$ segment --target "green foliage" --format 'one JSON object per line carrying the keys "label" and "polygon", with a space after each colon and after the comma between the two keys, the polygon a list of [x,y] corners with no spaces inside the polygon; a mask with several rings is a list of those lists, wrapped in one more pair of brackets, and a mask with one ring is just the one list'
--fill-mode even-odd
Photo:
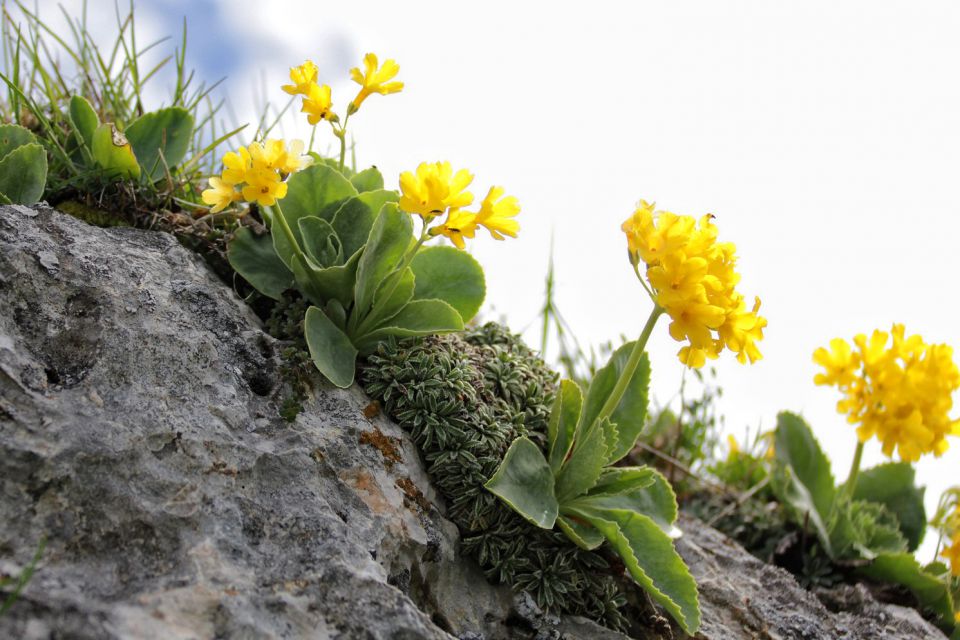
{"label": "green foliage", "polygon": [[[149,215],[153,224],[162,213],[165,220],[175,220],[174,213],[200,205],[202,184],[218,162],[217,146],[239,131],[221,131],[218,115],[220,107],[211,97],[212,86],[200,84],[185,64],[186,31],[171,54],[161,54],[160,42],[142,44],[136,41],[136,22],[133,4],[125,14],[117,7],[115,40],[101,46],[88,27],[86,9],[77,17],[62,11],[67,28],[54,28],[25,2],[6,3],[0,21],[4,43],[0,90],[0,121],[21,125],[33,131],[42,149],[46,166],[46,180],[39,196],[28,190],[32,202],[42,198],[55,205],[80,199],[129,218]],[[173,87],[163,108],[149,109],[144,89],[161,77]],[[0,166],[0,173],[7,174],[10,168]]]}
{"label": "green foliage", "polygon": [[583,615],[614,628],[623,628],[624,584],[606,556],[575,545],[564,532],[535,527],[483,487],[497,471],[511,443],[524,438],[539,449],[545,443],[556,376],[517,338],[493,323],[463,333],[384,342],[360,364],[360,380],[368,394],[381,401],[387,414],[411,433],[426,463],[434,486],[445,498],[448,517],[460,528],[463,553],[476,559],[490,580],[529,592],[540,605],[552,611]]}
{"label": "green foliage", "polygon": [[906,587],[917,599],[922,607],[932,613],[940,625],[949,629],[954,626],[954,601],[943,575],[937,573],[946,573],[946,566],[922,568],[912,554],[904,552],[879,554],[871,563],[859,569],[862,574],[874,580],[900,584]]}
{"label": "green foliage", "polygon": [[42,538],[34,555],[29,563],[18,576],[4,576],[0,575],[0,591],[10,591],[7,595],[0,603],[0,616],[4,615],[14,604],[32,577],[43,554],[46,544],[46,539]]}
{"label": "green foliage", "polygon": [[884,505],[890,513],[896,514],[900,530],[908,542],[908,550],[913,551],[917,549],[922,541],[927,525],[923,500],[925,488],[916,486],[914,468],[907,462],[883,464],[860,473],[853,496],[855,500],[867,501]]}
{"label": "green foliage", "polygon": [[25,128],[15,125],[0,125],[0,203],[32,205],[40,200],[44,190],[48,168],[46,154],[34,135]]}
{"label": "green foliage", "polygon": [[[468,253],[445,247],[420,248],[424,238],[414,238],[411,217],[396,206],[397,193],[376,188],[359,194],[351,180],[327,163],[320,162],[291,177],[283,204],[264,212],[270,227],[270,236],[259,236],[240,228],[228,245],[229,264],[257,290],[276,301],[291,286],[311,303],[304,325],[309,351],[318,370],[335,385],[345,387],[354,381],[357,355],[371,354],[383,340],[459,331],[477,313],[486,293],[482,269]],[[383,186],[374,168],[353,176],[362,188]]]}
{"label": "green foliage", "polygon": [[[629,343],[618,349],[593,379],[582,402],[568,381],[556,399],[547,432],[546,453],[527,438],[518,438],[511,445],[499,469],[485,486],[529,522],[545,529],[553,529],[559,514],[563,519],[560,529],[577,545],[592,550],[604,538],[623,561],[632,578],[689,633],[694,633],[701,623],[696,583],[671,543],[677,512],[676,497],[665,478],[650,468],[610,467],[632,449],[642,427],[646,411],[650,369],[645,353],[634,370],[628,362],[636,363],[635,343]],[[624,392],[612,409],[608,405],[619,380],[628,376]]]}

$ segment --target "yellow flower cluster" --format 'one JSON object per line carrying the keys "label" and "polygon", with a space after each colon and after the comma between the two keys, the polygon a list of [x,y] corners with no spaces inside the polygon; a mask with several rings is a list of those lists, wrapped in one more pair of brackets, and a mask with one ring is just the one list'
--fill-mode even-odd
{"label": "yellow flower cluster", "polygon": [[960,387],[960,373],[952,358],[952,348],[945,344],[927,345],[918,334],[906,337],[903,325],[895,324],[890,333],[875,330],[869,338],[861,333],[853,339],[855,350],[847,341],[838,338],[831,340],[830,349],[818,348],[813,355],[813,360],[825,370],[814,377],[815,384],[837,387],[845,396],[837,404],[837,411],[846,415],[849,423],[858,424],[857,433],[862,443],[876,436],[882,445],[883,454],[891,458],[897,449],[901,459],[908,462],[917,461],[923,454],[932,453],[938,457],[948,449],[947,436],[960,434],[960,421],[949,417],[953,392]]}
{"label": "yellow flower cluster", "polygon": [[[303,97],[301,112],[307,114],[308,123],[315,125],[324,120],[339,123],[339,116],[333,112],[332,91],[328,84],[318,84],[318,66],[308,59],[301,65],[290,69],[291,84],[281,86],[285,92],[295,96],[299,95]],[[374,93],[385,95],[402,91],[403,82],[391,81],[399,71],[399,65],[393,60],[386,60],[380,67],[376,55],[368,52],[364,58],[364,73],[358,67],[350,70],[351,78],[361,86],[357,95],[348,106],[348,114],[355,113],[367,97]]]}
{"label": "yellow flower cluster", "polygon": [[709,359],[715,359],[724,348],[731,349],[741,363],[754,362],[762,357],[757,345],[767,324],[766,319],[758,314],[760,301],[757,297],[752,308],[748,310],[744,297],[735,290],[741,276],[735,270],[736,261],[735,246],[730,242],[717,242],[718,232],[711,215],[705,215],[698,221],[692,217],[654,210],[654,205],[642,200],[633,215],[621,226],[626,235],[631,262],[636,266],[642,261],[646,266],[646,277],[651,286],[655,302],[668,313],[672,320],[668,331],[675,340],[689,343],[678,352],[681,362],[690,367],[699,368]]}
{"label": "yellow flower cluster", "polygon": [[280,139],[269,139],[261,143],[255,142],[234,152],[228,152],[223,159],[224,170],[221,175],[209,178],[210,188],[202,192],[201,196],[204,203],[212,205],[211,213],[220,212],[233,203],[241,200],[256,202],[262,206],[271,206],[286,195],[287,189],[285,177],[310,165],[313,158],[303,155],[303,141],[293,140],[288,144]]}
{"label": "yellow flower cluster", "polygon": [[520,224],[513,218],[520,212],[520,205],[514,196],[504,196],[504,188],[496,186],[491,187],[475,213],[463,209],[473,204],[474,196],[467,189],[473,180],[473,175],[464,169],[454,172],[449,162],[420,163],[415,172],[403,172],[400,177],[401,197],[398,204],[403,211],[422,216],[425,226],[438,216],[447,215],[445,221],[429,230],[431,236],[441,235],[447,237],[460,249],[466,248],[464,238],[473,238],[478,227],[485,227],[494,239],[503,240],[505,236],[516,237]]}

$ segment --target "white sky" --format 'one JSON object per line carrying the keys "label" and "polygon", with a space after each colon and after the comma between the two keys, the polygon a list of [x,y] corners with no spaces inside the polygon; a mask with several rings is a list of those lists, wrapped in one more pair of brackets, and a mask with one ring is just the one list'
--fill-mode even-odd
{"label": "white sky", "polygon": [[[952,2],[518,2],[354,2],[206,0],[201,7],[216,7],[219,34],[227,33],[242,59],[224,85],[241,119],[252,119],[254,97],[265,78],[273,99],[280,101],[288,67],[312,58],[334,91],[335,108],[343,108],[356,91],[347,74],[367,50],[400,62],[403,94],[371,97],[351,122],[360,165],[376,164],[395,188],[397,175],[423,161],[446,159],[475,173],[474,193],[481,198],[490,184],[501,184],[522,203],[520,238],[499,243],[478,235],[472,249],[488,272],[488,311],[502,315],[535,346],[550,237],[554,234],[560,308],[583,343],[637,336],[650,307],[626,260],[621,224],[641,197],[680,214],[715,213],[722,240],[735,241],[739,250],[743,294],[761,296],[769,325],[760,364],[742,367],[727,353],[718,364],[727,428],[740,437],[748,426],[772,428],[778,410],[800,411],[810,422],[834,462],[838,480],[845,477],[856,436],[834,409],[836,391],[813,386],[812,350],[828,341],[900,322],[929,341],[960,345],[956,278],[960,265],[957,189],[960,162],[960,6]],[[682,368],[674,356],[678,348],[661,323],[650,343],[656,397],[671,398],[679,388]],[[136,1],[143,30],[156,32],[189,12],[193,44],[209,29],[193,2]],[[928,510],[944,487],[960,483],[960,440],[945,457],[919,463],[919,481],[928,485]],[[305,121],[285,121],[286,134],[309,137]],[[867,446],[866,466],[882,460],[876,442]]]}

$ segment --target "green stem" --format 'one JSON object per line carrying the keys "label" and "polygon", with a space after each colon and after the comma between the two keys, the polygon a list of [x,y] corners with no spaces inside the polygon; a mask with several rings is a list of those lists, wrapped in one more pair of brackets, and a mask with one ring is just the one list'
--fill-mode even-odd
{"label": "green stem", "polygon": [[309,142],[308,153],[312,152],[315,140],[317,125],[313,125],[310,140]]}
{"label": "green stem", "polygon": [[855,451],[848,478],[843,488],[843,494],[848,500],[852,498],[854,494],[858,478],[864,447],[864,443],[858,440],[857,446]]}
{"label": "green stem", "polygon": [[664,308],[655,305],[639,337],[635,343],[626,365],[609,397],[601,409],[596,419],[600,421],[610,416],[619,404],[634,374],[643,354],[645,346],[660,315],[664,313]]}
{"label": "green stem", "polygon": [[278,223],[291,246],[294,253],[306,264],[307,262],[306,258],[282,211],[278,200],[273,206],[275,210],[274,223]]}
{"label": "green stem", "polygon": [[[410,250],[408,250],[400,264],[385,280],[388,283],[385,295],[379,298],[382,301],[388,301],[398,286],[404,272],[409,266],[421,247],[429,237],[426,224],[424,224],[422,232],[417,241]],[[377,320],[376,306],[374,306],[363,320],[358,325],[353,335],[360,338],[375,327],[370,326]]]}
{"label": "green stem", "polygon": [[340,141],[339,170],[342,174],[344,168],[346,147],[346,129],[350,114],[349,109],[343,122],[336,134]]}

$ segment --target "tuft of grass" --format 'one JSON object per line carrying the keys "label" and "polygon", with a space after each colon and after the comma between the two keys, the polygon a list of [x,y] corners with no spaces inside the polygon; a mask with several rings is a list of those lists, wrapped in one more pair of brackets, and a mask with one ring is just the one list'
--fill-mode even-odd
{"label": "tuft of grass", "polygon": [[18,576],[0,576],[0,591],[5,591],[12,586],[12,590],[0,604],[0,616],[4,615],[13,605],[17,600],[24,589],[31,579],[42,556],[46,545],[46,538],[41,538],[39,545],[33,557],[29,563]]}
{"label": "tuft of grass", "polygon": [[[136,17],[132,0],[126,12],[115,6],[116,34],[105,46],[96,42],[88,24],[88,5],[85,1],[78,17],[59,7],[67,28],[58,30],[21,0],[0,3],[0,34],[3,40],[0,79],[0,122],[18,124],[33,131],[47,150],[50,168],[44,199],[55,206],[71,200],[106,211],[139,226],[162,225],[192,234],[232,221],[227,217],[203,216],[200,230],[196,218],[208,211],[199,198],[204,179],[219,169],[219,147],[245,127],[228,127],[221,115],[225,102],[213,96],[221,81],[206,84],[186,64],[187,28],[185,20],[178,42],[167,37],[144,45],[137,41]],[[78,160],[77,135],[68,113],[71,97],[80,95],[92,105],[101,122],[114,122],[121,131],[137,118],[161,105],[148,105],[146,90],[163,79],[170,81],[161,106],[183,108],[193,116],[194,130],[185,159],[176,167],[167,167],[162,180],[118,181]]]}

